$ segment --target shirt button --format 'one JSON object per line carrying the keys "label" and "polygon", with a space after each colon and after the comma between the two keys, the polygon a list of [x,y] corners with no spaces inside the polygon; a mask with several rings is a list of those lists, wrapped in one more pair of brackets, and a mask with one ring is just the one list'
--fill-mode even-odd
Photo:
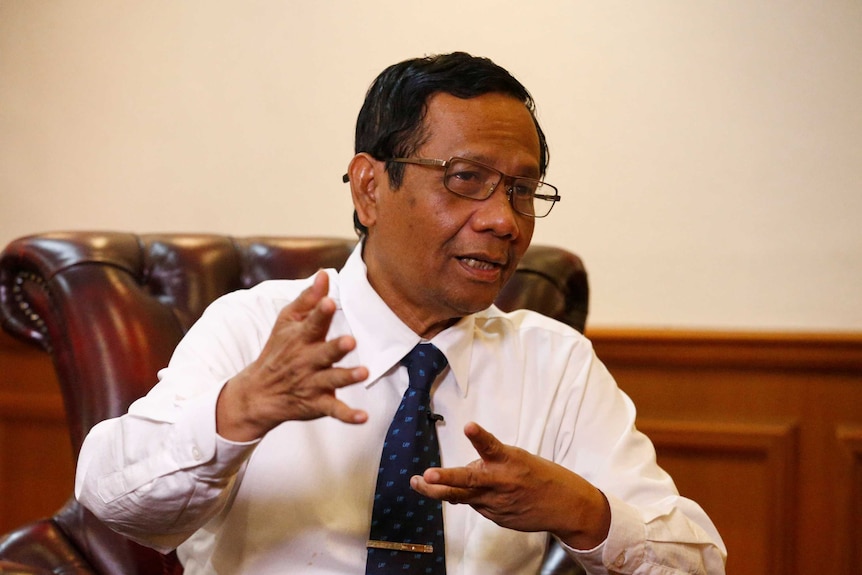
{"label": "shirt button", "polygon": [[195,461],[200,461],[202,457],[202,454],[200,450],[196,445],[192,449],[192,455]]}

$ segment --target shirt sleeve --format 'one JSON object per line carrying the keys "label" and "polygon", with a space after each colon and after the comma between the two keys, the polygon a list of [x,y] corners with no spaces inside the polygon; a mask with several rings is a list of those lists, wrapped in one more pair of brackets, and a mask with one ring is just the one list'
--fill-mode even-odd
{"label": "shirt sleeve", "polygon": [[179,344],[168,366],[159,373],[159,382],[147,396],[136,401],[125,415],[101,422],[92,429],[84,441],[78,460],[75,487],[76,498],[111,528],[138,542],[164,552],[172,550],[224,509],[257,442],[241,443],[231,442],[217,435],[215,416],[218,397],[224,384],[256,357],[271,328],[271,320],[264,311],[248,303],[249,298],[231,294],[213,304]]}
{"label": "shirt sleeve", "polygon": [[725,573],[726,548],[714,525],[700,506],[679,494],[670,476],[657,465],[654,446],[635,426],[636,411],[632,402],[618,387],[605,367],[593,354],[579,376],[582,385],[576,386],[581,400],[568,403],[578,406],[577,423],[574,434],[562,442],[565,464],[590,481],[606,495],[611,508],[611,525],[607,539],[595,549],[580,551],[564,546],[575,559],[579,561],[590,575],[619,574],[659,574],[663,575],[696,573],[720,575]]}
{"label": "shirt sleeve", "polygon": [[608,538],[593,550],[579,551],[563,545],[590,575],[619,574],[644,574],[681,575],[693,573],[720,575],[725,573],[726,552],[722,544],[709,537],[699,526],[683,513],[678,511],[644,522],[640,510],[612,496],[609,499],[612,514],[611,527]]}

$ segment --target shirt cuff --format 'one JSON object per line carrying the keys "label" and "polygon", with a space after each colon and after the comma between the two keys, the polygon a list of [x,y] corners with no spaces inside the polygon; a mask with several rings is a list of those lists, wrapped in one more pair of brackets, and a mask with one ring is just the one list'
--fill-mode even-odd
{"label": "shirt cuff", "polygon": [[234,442],[219,436],[216,430],[216,405],[224,383],[191,401],[186,407],[183,418],[177,422],[176,436],[179,440],[175,443],[176,449],[174,456],[179,464],[180,468],[193,468],[194,475],[202,479],[218,479],[234,475],[245,462],[260,440],[245,442]]}
{"label": "shirt cuff", "polygon": [[640,512],[632,506],[615,497],[606,494],[611,511],[611,522],[607,539],[591,550],[577,550],[563,544],[564,548],[580,563],[589,574],[606,574],[610,569],[614,572],[632,573],[644,555],[646,536],[646,529]]}

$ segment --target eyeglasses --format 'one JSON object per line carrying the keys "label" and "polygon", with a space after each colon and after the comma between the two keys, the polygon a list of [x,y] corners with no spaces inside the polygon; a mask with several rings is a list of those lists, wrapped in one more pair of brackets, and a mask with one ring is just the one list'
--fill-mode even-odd
{"label": "eyeglasses", "polygon": [[556,202],[561,200],[556,187],[536,179],[517,176],[510,176],[494,168],[473,160],[457,157],[453,157],[448,160],[412,158],[392,158],[387,161],[398,163],[445,168],[443,183],[447,190],[459,196],[480,201],[488,199],[503,180],[509,181],[506,192],[513,209],[518,213],[529,217],[540,218],[547,216]]}

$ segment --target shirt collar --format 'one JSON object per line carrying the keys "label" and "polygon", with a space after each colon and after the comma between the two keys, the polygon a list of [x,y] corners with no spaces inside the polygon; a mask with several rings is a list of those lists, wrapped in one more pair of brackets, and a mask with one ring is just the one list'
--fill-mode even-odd
{"label": "shirt collar", "polygon": [[[360,365],[366,366],[370,372],[365,384],[368,388],[399,364],[400,360],[423,339],[399,319],[377,293],[367,280],[367,269],[362,258],[363,242],[359,242],[339,274],[339,299],[348,324],[357,343],[355,351],[358,355]],[[466,396],[475,320],[473,315],[469,315],[437,335],[431,340],[446,356],[460,394]]]}

